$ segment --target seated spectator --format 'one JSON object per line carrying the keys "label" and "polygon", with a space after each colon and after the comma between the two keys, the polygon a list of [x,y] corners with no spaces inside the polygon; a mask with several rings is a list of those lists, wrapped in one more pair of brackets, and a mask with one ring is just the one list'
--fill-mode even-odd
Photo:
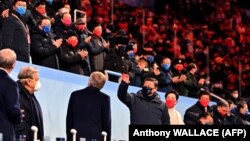
{"label": "seated spectator", "polygon": [[197,102],[192,106],[185,111],[184,118],[184,123],[187,125],[193,125],[197,124],[198,119],[200,115],[201,114],[205,112],[210,112],[212,110],[210,106],[209,107],[210,97],[210,93],[206,91],[202,90],[199,93],[199,98]]}
{"label": "seated spectator", "polygon": [[234,124],[239,125],[250,125],[250,114],[248,110],[248,106],[246,102],[245,101],[241,101],[237,104],[236,113],[236,119]]}
{"label": "seated spectator", "polygon": [[200,114],[200,115],[198,119],[198,125],[213,125],[213,119],[212,115],[208,112],[207,112]]}
{"label": "seated spectator", "polygon": [[235,106],[236,105],[237,105],[240,100],[239,94],[237,90],[233,90],[235,91],[231,92],[229,96],[228,95],[228,100],[231,100]]}
{"label": "seated spectator", "polygon": [[229,104],[226,102],[222,101],[218,101],[216,106],[214,107],[213,108],[212,114],[214,122],[214,125],[233,125],[234,119],[235,118],[234,115],[230,114],[229,108]]}

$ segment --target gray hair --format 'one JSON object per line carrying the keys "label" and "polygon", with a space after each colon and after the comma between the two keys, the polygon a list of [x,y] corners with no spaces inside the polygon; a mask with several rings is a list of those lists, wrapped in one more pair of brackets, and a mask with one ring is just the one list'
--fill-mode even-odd
{"label": "gray hair", "polygon": [[38,69],[34,68],[30,66],[25,66],[21,68],[19,72],[18,77],[19,80],[23,79],[32,78],[34,73],[38,73],[39,72]]}
{"label": "gray hair", "polygon": [[3,68],[8,69],[12,69],[14,64],[15,64],[16,60],[16,53],[12,50],[8,48],[0,50],[0,67]]}
{"label": "gray hair", "polygon": [[89,80],[89,85],[95,87],[99,89],[102,89],[106,81],[106,79],[105,75],[101,72],[96,71],[96,72],[91,73]]}

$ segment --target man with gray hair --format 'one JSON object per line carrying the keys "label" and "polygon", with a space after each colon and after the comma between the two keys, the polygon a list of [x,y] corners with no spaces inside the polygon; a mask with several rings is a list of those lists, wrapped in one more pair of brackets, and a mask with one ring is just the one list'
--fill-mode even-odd
{"label": "man with gray hair", "polygon": [[15,136],[14,127],[15,124],[20,122],[21,120],[21,116],[19,100],[19,91],[17,83],[9,76],[9,73],[14,69],[16,62],[16,55],[14,51],[10,49],[3,49],[1,50],[0,51],[0,133],[3,133],[3,140],[6,141],[14,141]]}
{"label": "man with gray hair", "polygon": [[23,111],[24,116],[21,123],[16,125],[16,132],[17,138],[18,136],[20,140],[20,137],[25,135],[26,136],[26,140],[29,141],[33,140],[33,133],[31,130],[31,126],[35,125],[38,129],[38,136],[37,136],[40,141],[43,141],[44,135],[43,126],[43,122],[42,111],[39,103],[34,94],[41,86],[41,84],[39,78],[39,72],[37,69],[30,66],[25,66],[20,69],[18,76],[18,81],[17,81],[20,91],[20,106]]}
{"label": "man with gray hair", "polygon": [[66,125],[67,141],[72,141],[71,129],[77,129],[77,141],[80,138],[85,138],[88,140],[95,139],[98,141],[102,141],[103,139],[101,132],[104,131],[107,133],[107,141],[110,141],[111,133],[111,113],[110,100],[110,96],[107,95],[100,91],[103,87],[106,81],[105,75],[101,72],[92,72],[89,79],[88,87],[80,90],[75,91],[71,94],[70,99],[68,104],[68,108],[66,120]]}

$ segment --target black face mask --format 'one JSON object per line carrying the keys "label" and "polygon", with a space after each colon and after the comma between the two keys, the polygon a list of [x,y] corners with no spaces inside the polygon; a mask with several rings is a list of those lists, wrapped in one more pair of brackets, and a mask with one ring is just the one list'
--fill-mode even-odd
{"label": "black face mask", "polygon": [[142,89],[142,94],[144,97],[148,97],[151,93],[152,89],[146,86],[143,86]]}

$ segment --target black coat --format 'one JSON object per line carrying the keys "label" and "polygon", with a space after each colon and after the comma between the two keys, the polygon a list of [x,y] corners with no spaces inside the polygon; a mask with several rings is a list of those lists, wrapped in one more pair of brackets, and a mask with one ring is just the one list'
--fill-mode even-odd
{"label": "black coat", "polygon": [[41,141],[43,141],[44,133],[43,126],[43,122],[42,111],[39,103],[36,98],[34,94],[30,94],[23,85],[19,82],[18,83],[20,91],[20,108],[25,111],[23,112],[24,116],[21,123],[16,125],[16,135],[26,135],[26,141],[33,141],[33,133],[30,127],[34,125],[37,126],[38,130],[37,138]]}
{"label": "black coat", "polygon": [[21,120],[21,116],[20,109],[19,105],[20,105],[18,100],[19,98],[19,91],[17,83],[9,77],[9,75],[4,70],[0,69],[0,132],[3,133],[3,141],[14,141],[15,136],[14,127],[15,124],[20,122]]}
{"label": "black coat", "polygon": [[17,60],[25,62],[29,62],[30,53],[29,50],[28,35],[28,31],[25,25],[27,25],[23,22],[21,22],[21,18],[17,18],[18,14],[15,15],[17,16],[13,16],[13,14],[10,14],[8,18],[4,19],[2,23],[2,47],[0,48],[9,48],[15,51],[15,52],[17,56]]}
{"label": "black coat", "polygon": [[59,63],[58,56],[59,50],[56,46],[52,44],[52,40],[54,37],[54,35],[50,33],[51,34],[47,34],[40,30],[40,29],[37,28],[32,32],[31,37],[31,51],[32,63],[35,64],[43,66],[52,68],[59,69]]}
{"label": "black coat", "polygon": [[66,71],[78,74],[84,74],[84,67],[89,67],[85,58],[84,60],[78,52],[82,49],[78,46],[77,46],[74,48],[66,42],[63,42],[62,46],[61,46],[60,69]]}
{"label": "black coat", "polygon": [[132,125],[148,124],[155,125],[169,125],[170,123],[170,118],[165,104],[160,98],[158,94],[154,94],[156,95],[153,99],[149,100],[149,99],[143,97],[141,93],[139,92],[136,94],[131,94],[127,93],[128,86],[129,85],[122,81],[118,89],[118,97],[120,101],[121,101],[129,108],[130,112],[130,121]]}
{"label": "black coat", "polygon": [[[197,124],[200,114],[204,113],[205,112],[205,108],[201,105],[199,101],[197,103],[188,108],[185,112],[184,117],[184,121],[185,125],[193,125]],[[212,110],[210,106],[207,107],[207,112],[211,112]]]}
{"label": "black coat", "polygon": [[103,137],[101,134],[102,130],[107,132],[107,141],[111,141],[111,116],[110,97],[107,95],[103,93],[98,89],[94,87],[87,87],[87,88],[75,91],[72,93],[68,104],[68,108],[66,120],[66,126],[67,140],[70,141],[72,140],[72,135],[69,130],[73,129],[73,128],[77,130],[77,141],[79,141],[79,138],[82,137],[88,138],[97,139],[97,141],[103,141]]}
{"label": "black coat", "polygon": [[104,47],[104,42],[107,42],[101,37],[97,37],[97,36],[93,34],[91,37],[91,39],[88,47],[89,57],[90,62],[91,72],[98,71],[104,72],[104,59],[106,58],[107,52],[110,50]]}

